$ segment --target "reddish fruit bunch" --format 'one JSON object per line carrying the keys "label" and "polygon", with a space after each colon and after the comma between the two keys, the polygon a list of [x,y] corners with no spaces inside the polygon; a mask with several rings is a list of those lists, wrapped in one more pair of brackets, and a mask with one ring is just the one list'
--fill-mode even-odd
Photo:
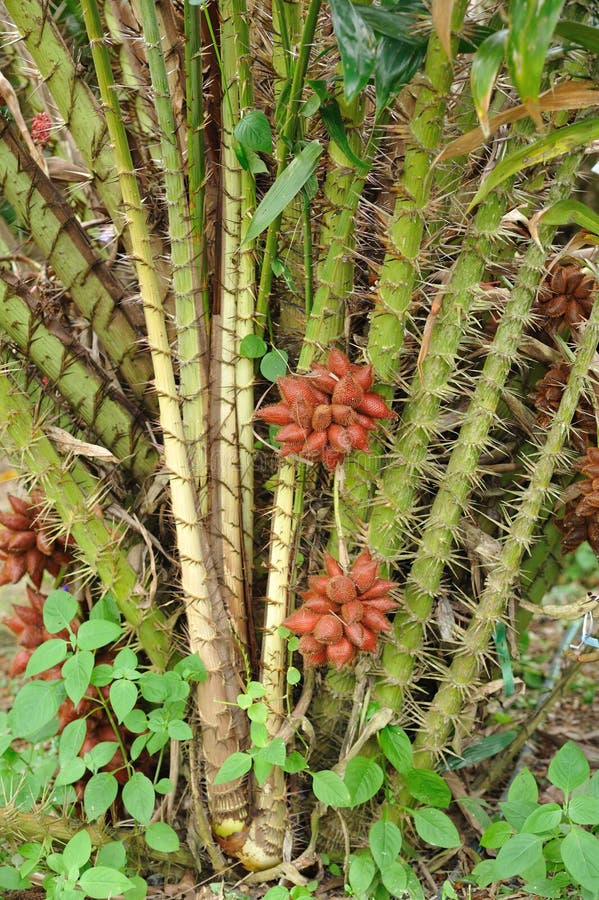
{"label": "reddish fruit bunch", "polygon": [[[549,369],[543,379],[536,382],[535,390],[530,397],[539,411],[536,420],[537,424],[543,428],[549,427],[553,417],[559,406],[570,375],[571,366],[565,363],[561,363]],[[585,453],[591,438],[597,434],[597,423],[593,403],[582,395],[573,419],[570,438],[572,443],[580,452]]]}
{"label": "reddish fruit bunch", "polygon": [[44,112],[40,112],[33,117],[31,128],[31,136],[33,143],[42,148],[46,146],[51,136],[52,119],[48,113]]}
{"label": "reddish fruit bunch", "polygon": [[539,318],[540,324],[551,331],[561,331],[566,326],[576,325],[590,315],[597,291],[597,281],[577,264],[556,264],[551,269],[539,293],[533,310]]}
{"label": "reddish fruit bunch", "polygon": [[0,535],[0,560],[4,560],[0,576],[0,585],[18,582],[27,573],[35,587],[40,588],[45,569],[53,576],[57,576],[63,567],[71,563],[73,558],[67,547],[73,543],[72,538],[51,538],[42,517],[42,498],[39,493],[33,492],[29,501],[10,495],[8,498],[13,511],[0,511],[0,523],[5,529]]}
{"label": "reddish fruit bunch", "polygon": [[303,656],[306,667],[323,665],[328,662],[339,669],[351,662],[359,651],[373,652],[377,649],[377,633],[390,630],[391,626],[385,614],[397,608],[399,604],[389,596],[389,591],[395,587],[395,583],[377,577],[378,565],[366,548],[357,558],[348,574],[344,574],[339,564],[330,555],[325,554],[326,575],[313,576],[309,577],[309,590],[301,595],[305,603],[285,620],[284,625],[296,634],[301,635],[299,649]]}
{"label": "reddish fruit bunch", "polygon": [[330,470],[334,469],[352,449],[369,452],[368,432],[376,427],[376,419],[390,418],[393,414],[378,394],[370,391],[373,381],[372,365],[352,365],[346,355],[337,349],[332,349],[329,353],[326,365],[313,364],[310,373],[305,376],[279,377],[278,384],[282,399],[280,403],[265,407],[256,413],[257,417],[268,423],[281,426],[275,438],[281,444],[279,456],[295,454],[311,460],[321,459]]}
{"label": "reddish fruit bunch", "polygon": [[[43,622],[43,607],[46,597],[27,586],[26,588],[29,605],[13,604],[11,615],[3,619],[3,623],[15,634],[20,648],[12,661],[9,671],[10,676],[15,676],[24,672],[31,656],[36,648],[46,641],[55,638],[68,639],[68,634],[66,630],[56,634],[51,634],[46,631]],[[55,673],[50,676],[45,672],[35,677],[51,680],[60,676]],[[73,630],[77,631],[78,623],[74,622],[70,624]]]}

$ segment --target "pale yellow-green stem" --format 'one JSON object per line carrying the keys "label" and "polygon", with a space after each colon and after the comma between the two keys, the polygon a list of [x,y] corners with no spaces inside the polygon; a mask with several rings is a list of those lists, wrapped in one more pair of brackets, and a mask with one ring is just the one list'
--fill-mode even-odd
{"label": "pale yellow-green stem", "polygon": [[[148,230],[117,97],[101,22],[95,0],[83,0],[82,7],[114,152],[115,164],[120,180],[131,243],[134,248],[137,274],[144,307],[148,340],[152,355],[164,442],[165,462],[169,475],[178,551],[181,564],[181,577],[191,648],[199,653],[206,666],[208,678],[197,686],[197,701],[201,716],[203,745],[202,752],[207,781],[208,800],[215,830],[221,834],[237,834],[243,830],[249,811],[247,792],[238,780],[218,787],[213,784],[214,775],[224,760],[247,742],[247,722],[235,702],[239,681],[232,652],[233,638],[207,535],[199,516],[193,473],[190,464],[158,281],[151,252]],[[199,752],[196,745],[191,752]]]}

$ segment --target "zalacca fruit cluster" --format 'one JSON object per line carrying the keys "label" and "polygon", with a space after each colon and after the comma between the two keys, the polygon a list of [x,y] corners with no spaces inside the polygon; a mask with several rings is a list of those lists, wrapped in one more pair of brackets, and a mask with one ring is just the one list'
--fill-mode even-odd
{"label": "zalacca fruit cluster", "polygon": [[576,468],[584,474],[585,479],[576,484],[577,495],[568,502],[564,516],[560,524],[564,535],[562,545],[565,552],[574,551],[583,541],[588,541],[594,552],[599,556],[599,448],[593,446],[587,450],[587,454],[575,464]]}
{"label": "zalacca fruit cluster", "polygon": [[393,414],[379,395],[371,390],[373,379],[372,366],[351,364],[346,355],[337,349],[332,349],[329,353],[326,365],[313,364],[310,373],[304,376],[296,375],[277,379],[282,402],[259,409],[255,415],[267,423],[280,426],[276,439],[280,444],[279,456],[296,454],[310,460],[321,460],[332,471],[354,449],[369,452],[368,432],[376,427],[376,419],[390,418]]}
{"label": "zalacca fruit cluster", "polygon": [[309,590],[301,595],[304,603],[284,621],[284,625],[291,631],[301,636],[299,646],[306,668],[330,663],[338,670],[353,661],[359,652],[373,652],[377,649],[378,633],[390,631],[391,627],[386,614],[400,605],[388,594],[396,585],[377,576],[378,564],[366,549],[359,555],[348,573],[344,574],[338,562],[329,555],[325,555],[326,574],[309,577]]}
{"label": "zalacca fruit cluster", "polygon": [[73,557],[67,547],[73,543],[71,538],[51,537],[42,518],[42,496],[34,491],[28,501],[12,495],[7,496],[13,511],[0,511],[0,524],[6,529],[0,533],[0,560],[4,560],[0,574],[0,585],[19,582],[26,573],[37,588],[41,587],[43,575],[46,570],[53,576],[57,576],[63,568],[73,561]]}

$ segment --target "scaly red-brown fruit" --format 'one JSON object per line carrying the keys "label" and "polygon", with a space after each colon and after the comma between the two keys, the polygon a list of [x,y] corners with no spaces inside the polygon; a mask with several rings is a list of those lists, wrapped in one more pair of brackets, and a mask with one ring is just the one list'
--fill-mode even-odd
{"label": "scaly red-brown fruit", "polygon": [[375,653],[379,633],[391,631],[391,625],[385,615],[400,604],[389,595],[396,583],[377,577],[378,565],[366,548],[355,560],[350,570],[345,575],[337,560],[325,553],[325,575],[309,576],[309,589],[301,595],[304,603],[284,621],[284,625],[296,634],[301,635],[299,646],[306,667],[328,664],[341,668],[354,660],[359,652]]}
{"label": "scaly red-brown fruit", "polygon": [[12,511],[0,511],[0,524],[5,528],[0,533],[0,560],[4,560],[0,575],[0,585],[19,582],[27,573],[36,588],[40,588],[45,570],[56,577],[62,568],[71,563],[73,558],[68,548],[72,543],[72,539],[54,538],[49,535],[42,511],[43,496],[35,490],[27,500],[10,495],[8,497]]}
{"label": "scaly red-brown fruit", "polygon": [[585,456],[578,460],[575,466],[585,477],[583,481],[577,482],[574,486],[578,492],[566,503],[565,513],[562,520],[558,523],[564,535],[562,545],[564,552],[570,552],[576,549],[584,540],[588,541],[595,554],[599,556],[599,448],[590,446]]}
{"label": "scaly red-brown fruit", "polygon": [[326,365],[314,364],[309,375],[279,377],[278,385],[282,400],[276,404],[264,407],[256,412],[256,417],[266,422],[280,427],[276,437],[280,445],[279,454],[282,458],[295,454],[311,460],[321,460],[328,469],[333,470],[353,449],[369,452],[368,432],[376,427],[376,420],[390,418],[393,414],[379,395],[370,391],[373,380],[372,366],[352,364],[344,353],[334,347],[329,353]]}

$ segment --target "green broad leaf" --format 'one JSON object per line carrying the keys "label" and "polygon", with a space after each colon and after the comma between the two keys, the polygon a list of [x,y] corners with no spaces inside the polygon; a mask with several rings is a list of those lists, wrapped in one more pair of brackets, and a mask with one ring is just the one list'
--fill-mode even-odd
{"label": "green broad leaf", "polygon": [[576,796],[569,802],[567,812],[568,816],[572,822],[581,825],[599,825],[599,798],[588,796]]}
{"label": "green broad leaf", "polygon": [[87,650],[81,650],[66,660],[63,666],[62,671],[66,693],[75,706],[78,704],[85,694],[90,684],[91,676],[94,666],[94,654]]}
{"label": "green broad leaf", "polygon": [[558,22],[555,28],[555,34],[571,42],[581,46],[595,54],[599,54],[599,28],[573,21],[567,20],[563,20]]}
{"label": "green broad leaf", "polygon": [[491,824],[484,832],[480,840],[481,846],[491,849],[499,849],[513,834],[513,830],[508,822],[498,821]]}
{"label": "green broad leaf", "polygon": [[247,686],[247,695],[253,700],[259,700],[266,696],[266,690],[264,686],[261,682],[251,680]]}
{"label": "green broad leaf", "polygon": [[93,898],[110,898],[118,894],[121,894],[134,886],[134,883],[126,876],[117,870],[103,866],[96,866],[88,869],[80,876],[78,884],[88,897]]}
{"label": "green broad leaf", "polygon": [[371,758],[357,756],[348,761],[343,779],[349,791],[352,807],[365,803],[377,794],[383,784],[384,774],[380,766]]}
{"label": "green broad leaf", "polygon": [[87,733],[86,723],[84,719],[76,719],[66,725],[60,736],[58,754],[59,762],[61,766],[70,760],[76,757],[81,749]]}
{"label": "green broad leaf", "polygon": [[461,841],[457,829],[450,818],[439,809],[425,808],[416,810],[412,813],[416,830],[420,837],[431,845],[446,848],[460,847]]}
{"label": "green broad leaf", "polygon": [[451,791],[441,776],[434,772],[427,770],[412,769],[405,777],[407,788],[413,798],[428,806],[447,808],[451,801]]}
{"label": "green broad leaf", "polygon": [[572,885],[570,877],[567,873],[562,872],[550,878],[543,878],[532,880],[527,880],[524,889],[535,897],[550,898],[554,900],[561,900],[565,895],[565,888]]}
{"label": "green broad leaf", "polygon": [[247,112],[235,127],[234,134],[238,141],[246,148],[253,151],[271,153],[272,151],[272,135],[269,120],[263,111],[254,109]]}
{"label": "green broad leaf", "polygon": [[61,700],[61,696],[53,683],[37,680],[25,684],[19,691],[14,700],[12,709],[9,714],[9,720],[14,738],[31,738],[45,726],[52,721],[58,710]]}
{"label": "green broad leaf", "polygon": [[547,776],[550,782],[567,794],[590,778],[590,769],[589,764],[582,751],[573,741],[567,741],[560,749],[552,759],[548,769]]}
{"label": "green broad leaf", "polygon": [[344,87],[344,94],[347,101],[353,100],[367,83],[373,71],[375,63],[377,41],[371,28],[361,16],[350,0],[329,0],[332,16],[334,31],[340,53]]}
{"label": "green broad leaf", "polygon": [[306,760],[299,751],[292,751],[286,758],[283,767],[284,771],[289,774],[294,774],[305,769],[307,765]]}
{"label": "green broad leaf", "polygon": [[565,0],[510,0],[508,11],[509,33],[506,48],[506,57],[511,79],[524,103],[537,104],[539,95],[542,75],[550,43]]}
{"label": "green broad leaf", "polygon": [[567,199],[556,203],[539,213],[537,221],[550,225],[559,225],[576,224],[592,234],[599,235],[599,215],[587,205],[577,200]]}
{"label": "green broad leaf", "polygon": [[397,772],[405,776],[412,770],[413,760],[412,746],[408,737],[405,732],[397,726],[387,725],[378,732],[377,736],[380,747],[387,760]]}
{"label": "green broad leaf", "polygon": [[109,590],[92,608],[89,615],[89,620],[106,620],[111,621],[117,624],[121,623],[121,614],[114,596]]}
{"label": "green broad leaf", "polygon": [[258,754],[254,757],[253,768],[254,775],[259,786],[262,787],[272,772],[273,764],[261,757]]}
{"label": "green broad leaf", "polygon": [[68,592],[64,590],[54,590],[49,593],[43,607],[43,618],[44,626],[50,634],[55,634],[65,629],[69,629],[71,621],[75,618],[78,612],[78,604],[74,597]]}
{"label": "green broad leaf", "polygon": [[152,782],[147,776],[140,772],[136,772],[127,782],[122,789],[122,799],[126,810],[136,821],[143,825],[148,825],[152,817],[155,803],[155,791]]}
{"label": "green broad leaf", "polygon": [[122,723],[133,709],[138,699],[138,689],[135,683],[124,679],[120,679],[111,684],[109,694],[110,702],[118,723]]}
{"label": "green broad leaf", "polygon": [[274,765],[282,767],[284,765],[286,757],[286,751],[285,742],[280,738],[275,738],[270,741],[268,745],[260,750],[257,756],[266,760]]}
{"label": "green broad leaf", "polygon": [[350,858],[348,877],[349,883],[354,895],[361,896],[367,895],[368,890],[376,874],[376,866],[374,861],[369,853],[361,853],[359,854],[353,854]]}
{"label": "green broad leaf", "polygon": [[538,787],[534,777],[528,768],[524,768],[516,777],[512,782],[508,791],[508,801],[524,801],[531,802],[535,804],[538,802]]}
{"label": "green broad leaf", "polygon": [[255,359],[263,357],[267,351],[268,347],[267,343],[260,336],[253,334],[248,334],[242,339],[239,350],[240,356],[246,358]]}
{"label": "green broad leaf", "polygon": [[190,681],[201,682],[206,680],[207,674],[205,665],[196,652],[180,660],[174,667],[173,671],[186,681]]}
{"label": "green broad leaf", "polygon": [[517,731],[513,730],[510,730],[486,736],[464,750],[459,757],[451,757],[446,764],[447,769],[451,771],[477,764],[497,754],[507,747],[514,739],[517,735]]}
{"label": "green broad leaf", "polygon": [[483,861],[475,866],[471,873],[471,876],[477,886],[484,888],[497,881],[501,880],[502,876],[498,870],[496,860],[490,859]]}
{"label": "green broad leaf", "polygon": [[106,812],[115,800],[118,792],[118,783],[115,777],[110,773],[101,772],[92,776],[85,787],[83,800],[84,810],[88,820],[92,821],[98,818]]}
{"label": "green broad leaf", "polygon": [[89,834],[85,829],[75,834],[66,844],[62,852],[63,860],[67,870],[74,869],[78,871],[88,862],[91,856],[92,845]]}
{"label": "green broad leaf", "polygon": [[351,147],[346,133],[338,102],[334,98],[330,98],[321,103],[320,110],[321,117],[329,136],[360,173],[365,174],[369,169],[369,164],[358,156]]}
{"label": "green broad leaf", "polygon": [[292,666],[288,668],[286,675],[286,679],[288,684],[293,685],[298,684],[301,680],[301,674],[299,670],[295,667]]}
{"label": "green broad leaf", "polygon": [[100,687],[110,684],[114,677],[113,666],[106,664],[101,664],[94,667],[91,678],[90,683],[95,686]]}
{"label": "green broad leaf", "polygon": [[250,721],[265,724],[268,717],[268,708],[265,703],[259,702],[257,703],[253,703],[247,710]]}
{"label": "green broad leaf", "polygon": [[152,849],[164,852],[174,852],[178,850],[180,846],[180,842],[177,834],[171,826],[163,822],[156,822],[149,825],[144,834],[146,842]]}
{"label": "green broad leaf", "polygon": [[386,867],[395,862],[402,846],[402,834],[398,827],[393,823],[384,820],[380,820],[372,825],[369,832],[369,847],[373,857],[378,867],[382,871]]}
{"label": "green broad leaf", "polygon": [[599,889],[599,840],[593,835],[574,825],[571,830],[565,837],[561,846],[561,852],[563,863],[573,879],[588,890],[597,893]]}
{"label": "green broad leaf", "polygon": [[122,634],[122,630],[121,626],[113,622],[106,620],[95,620],[91,621],[86,621],[81,624],[77,633],[76,640],[77,645],[80,650],[94,650],[116,641]]}
{"label": "green broad leaf", "polygon": [[146,734],[140,734],[133,742],[129,753],[131,761],[135,762],[139,757],[153,735],[145,733]]}
{"label": "green broad leaf", "polygon": [[406,893],[410,900],[426,900],[422,886],[419,879],[410,866],[406,865],[404,866],[407,878]]}
{"label": "green broad leaf", "polygon": [[133,709],[124,720],[124,724],[128,731],[130,731],[135,734],[141,733],[147,729],[148,725],[148,719],[146,714],[143,710],[137,709]]}
{"label": "green broad leaf", "polygon": [[521,831],[525,833],[539,834],[550,832],[558,826],[562,820],[563,812],[562,807],[555,803],[551,803],[541,805],[528,816],[522,826]]}
{"label": "green broad leaf", "polygon": [[69,647],[66,641],[59,639],[52,639],[46,641],[36,648],[29,660],[25,672],[26,677],[32,677],[40,673],[50,669],[64,661],[67,655]]}
{"label": "green broad leaf", "polygon": [[214,785],[222,784],[242,777],[249,772],[252,767],[252,757],[247,753],[241,752],[237,752],[232,754],[228,757],[220,768],[214,780]]}
{"label": "green broad leaf", "polygon": [[471,69],[471,91],[475,109],[485,136],[489,137],[488,111],[493,88],[504,59],[508,30],[503,29],[489,36],[479,47],[473,59]]}
{"label": "green broad leaf", "polygon": [[244,710],[248,710],[253,703],[254,702],[251,697],[247,694],[239,694],[236,699],[237,704],[239,708]]}
{"label": "green broad leaf", "polygon": [[326,804],[335,807],[344,807],[351,806],[351,798],[347,787],[341,778],[337,773],[330,770],[324,770],[313,774],[312,788],[313,792],[317,799]]}
{"label": "green broad leaf", "polygon": [[544,162],[589,144],[599,137],[599,118],[593,118],[557,129],[537,140],[528,146],[512,152],[497,164],[482,184],[469,206],[469,211],[479,203],[496,187],[507,179],[519,172],[524,168]]}
{"label": "green broad leaf", "polygon": [[398,861],[394,861],[381,870],[381,878],[384,885],[392,896],[401,896],[405,890],[407,885],[407,874],[403,865]]}
{"label": "green broad leaf", "polygon": [[119,747],[118,743],[113,741],[102,741],[97,744],[89,751],[84,756],[84,761],[87,767],[93,772],[95,772],[107,765],[113,758]]}
{"label": "green broad leaf", "polygon": [[181,741],[191,740],[193,733],[191,728],[188,723],[181,720],[173,720],[168,723],[168,734],[171,739]]}
{"label": "green broad leaf", "polygon": [[28,888],[32,887],[32,883],[22,876],[16,868],[9,866],[0,866],[0,888],[10,891],[26,890]]}
{"label": "green broad leaf", "polygon": [[398,94],[402,87],[409,83],[423,63],[426,52],[427,44],[426,39],[414,44],[401,40],[396,40],[388,36],[384,36],[380,39],[377,49],[375,68],[376,107],[378,113],[386,106],[391,98]]}
{"label": "green broad leaf", "polygon": [[261,722],[256,722],[252,721],[250,725],[250,740],[254,747],[259,748],[266,747],[269,741],[269,735],[268,730],[265,724]]}
{"label": "green broad leaf", "polygon": [[[115,671],[130,671],[137,670],[138,662],[137,654],[129,648],[123,648],[116,656],[114,660],[114,667]],[[124,677],[123,674],[117,677]]]}
{"label": "green broad leaf", "polygon": [[127,860],[126,850],[123,841],[111,841],[100,848],[96,857],[96,865],[99,866],[101,865],[116,869],[121,869],[125,867]]}
{"label": "green broad leaf", "polygon": [[162,794],[167,794],[172,792],[174,788],[173,782],[168,778],[165,777],[160,779],[155,783],[154,787],[156,792]]}
{"label": "green broad leaf", "polygon": [[85,761],[77,756],[65,762],[61,767],[55,779],[55,787],[73,784],[84,776],[86,769]]}
{"label": "green broad leaf", "polygon": [[252,242],[259,235],[276,219],[299,192],[310,176],[314,173],[318,161],[323,151],[321,144],[317,141],[312,141],[300,151],[276,180],[263,198],[255,212],[243,242],[242,249]]}
{"label": "green broad leaf", "polygon": [[287,372],[288,354],[286,350],[273,349],[264,355],[260,364],[260,372],[268,381],[275,382],[280,377],[284,376]]}
{"label": "green broad leaf", "polygon": [[496,860],[497,872],[501,873],[499,878],[506,879],[521,874],[542,858],[542,841],[539,836],[530,834],[516,834],[505,843],[499,850]]}
{"label": "green broad leaf", "polygon": [[277,885],[270,888],[264,895],[263,900],[289,900],[290,895],[288,889],[281,885]]}
{"label": "green broad leaf", "polygon": [[511,825],[514,830],[519,832],[528,817],[539,806],[531,801],[519,800],[521,801],[514,801],[500,802],[499,806],[507,822]]}

